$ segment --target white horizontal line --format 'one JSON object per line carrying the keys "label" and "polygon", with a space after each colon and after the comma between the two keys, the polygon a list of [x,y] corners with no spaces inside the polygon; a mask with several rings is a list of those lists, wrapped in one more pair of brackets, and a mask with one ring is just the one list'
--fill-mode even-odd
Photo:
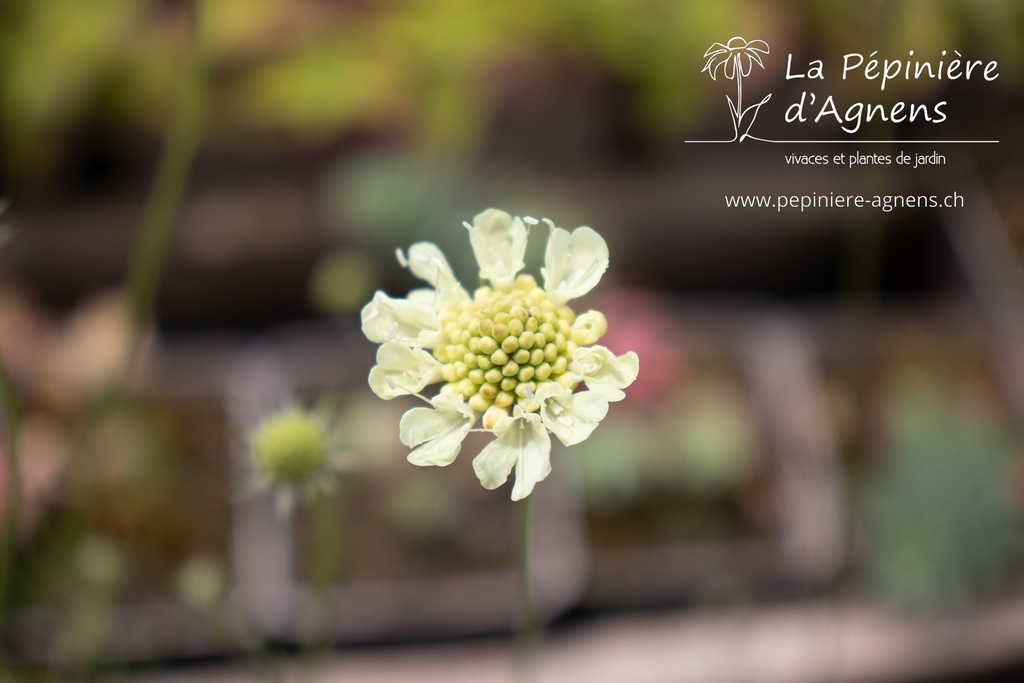
{"label": "white horizontal line", "polygon": [[[1000,140],[772,140],[758,139],[754,142],[766,142],[776,144],[998,144]],[[711,140],[685,140],[684,143],[703,144],[731,144],[737,141]]]}

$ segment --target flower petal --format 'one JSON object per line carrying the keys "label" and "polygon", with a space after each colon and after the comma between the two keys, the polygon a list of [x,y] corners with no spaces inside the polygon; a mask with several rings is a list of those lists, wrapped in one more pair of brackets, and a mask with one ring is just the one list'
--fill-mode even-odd
{"label": "flower petal", "polygon": [[770,54],[770,49],[768,45],[765,41],[758,39],[750,41],[746,44],[745,49],[747,50],[758,51],[766,54]]}
{"label": "flower petal", "polygon": [[551,440],[544,428],[530,429],[522,439],[521,455],[516,465],[516,479],[510,498],[515,501],[522,500],[531,494],[536,484],[545,479],[551,472],[550,454],[551,448]]}
{"label": "flower petal", "polygon": [[437,290],[426,287],[409,290],[406,296],[406,300],[420,306],[427,307],[436,311],[440,311],[444,305],[439,299]]}
{"label": "flower petal", "polygon": [[487,209],[474,217],[473,225],[469,229],[471,245],[480,268],[480,276],[489,280],[495,288],[504,289],[511,287],[518,273],[525,265],[523,259],[525,254],[527,239],[527,230],[521,219],[513,217],[506,212],[495,209]]}
{"label": "flower petal", "polygon": [[410,246],[406,262],[410,271],[419,278],[434,286],[437,291],[437,297],[446,304],[453,303],[469,299],[469,295],[456,278],[449,264],[441,251],[435,244],[428,242],[419,242]]}
{"label": "flower petal", "polygon": [[439,328],[439,322],[436,310],[428,303],[411,298],[405,299],[395,299],[378,290],[371,301],[361,310],[362,330],[365,336],[372,342],[398,341],[419,344],[430,347],[422,341],[430,341]]}
{"label": "flower petal", "polygon": [[589,390],[608,401],[618,401],[624,399],[625,393],[621,390],[631,385],[638,375],[639,361],[636,352],[629,352],[617,358],[609,349],[599,345],[588,347],[580,347],[574,353],[571,368],[585,382]]}
{"label": "flower petal", "polygon": [[716,61],[712,68],[709,72],[713,80],[717,80],[717,75],[720,70],[724,72],[725,65],[731,60],[731,56],[727,54],[720,57],[718,61]]}
{"label": "flower petal", "polygon": [[494,489],[504,484],[514,466],[516,470],[516,480],[511,496],[513,500],[521,500],[531,493],[536,483],[547,477],[551,470],[550,459],[551,442],[538,414],[525,412],[517,405],[512,416],[499,419],[493,429],[496,439],[487,445],[473,461],[474,470],[485,488]]}
{"label": "flower petal", "polygon": [[706,51],[704,55],[705,59],[710,56],[719,54],[723,52],[728,51],[729,48],[725,45],[719,42],[714,42]]}
{"label": "flower petal", "polygon": [[731,54],[728,50],[724,49],[717,51],[709,56],[702,71],[707,71],[715,81],[717,80],[716,75],[717,72],[720,67],[731,58]]}
{"label": "flower petal", "polygon": [[369,386],[382,399],[389,400],[403,395],[416,394],[428,385],[441,379],[441,364],[428,352],[421,349],[417,349],[395,342],[386,342],[378,348],[376,359],[377,363],[369,372]]}
{"label": "flower petal", "polygon": [[476,415],[461,398],[453,394],[441,393],[431,401],[432,408],[418,407],[407,411],[400,422],[400,439],[403,444],[415,448],[408,456],[409,462],[422,466],[445,466],[454,461],[461,449],[461,445],[476,419]]}
{"label": "flower petal", "polygon": [[561,305],[590,291],[599,281],[609,264],[609,252],[605,240],[593,229],[585,226],[578,228],[571,233],[561,228],[552,228],[545,254],[545,265],[541,270],[545,283],[545,289],[550,299],[557,305]]}
{"label": "flower petal", "polygon": [[735,54],[731,54],[729,59],[724,63],[723,74],[728,80],[732,80],[736,78],[737,64],[739,60],[739,56]]}
{"label": "flower petal", "polygon": [[499,439],[495,439],[483,448],[473,461],[474,470],[484,488],[491,490],[498,488],[506,482],[510,473],[517,463],[520,456],[520,450]]}
{"label": "flower petal", "polygon": [[544,426],[558,437],[565,446],[572,446],[587,439],[608,412],[608,401],[593,391],[585,391],[574,393],[566,389],[556,382],[546,382],[539,387],[536,396],[541,406],[540,413]]}
{"label": "flower petal", "polygon": [[749,55],[741,52],[736,54],[735,61],[737,73],[744,77],[749,76],[752,66]]}
{"label": "flower petal", "polygon": [[607,321],[604,315],[599,311],[590,310],[578,316],[573,323],[571,329],[571,340],[579,346],[584,346],[593,344],[607,332]]}

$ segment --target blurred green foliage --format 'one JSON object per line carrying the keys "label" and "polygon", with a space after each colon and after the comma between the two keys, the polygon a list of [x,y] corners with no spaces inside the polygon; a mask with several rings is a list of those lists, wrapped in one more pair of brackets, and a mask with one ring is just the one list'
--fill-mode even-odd
{"label": "blurred green foliage", "polygon": [[240,79],[233,103],[257,125],[283,126],[309,136],[330,133],[352,124],[392,124],[428,149],[458,154],[472,148],[486,128],[500,83],[494,81],[501,68],[509,65],[529,69],[545,68],[561,59],[595,63],[635,91],[635,114],[647,123],[665,130],[679,127],[694,110],[693,99],[688,96],[697,77],[695,46],[704,42],[707,34],[732,30],[747,3],[729,0],[696,8],[691,4],[661,1],[640,2],[559,0],[530,0],[514,3],[481,3],[468,0],[440,0],[385,3],[327,28],[294,50],[257,67]]}
{"label": "blurred green foliage", "polygon": [[197,555],[190,558],[180,566],[175,578],[175,594],[180,601],[199,612],[206,612],[215,608],[223,607],[222,602],[228,591],[228,582],[227,571],[220,559],[210,555]]}
{"label": "blurred green foliage", "polygon": [[[365,243],[385,247],[389,252],[396,245],[406,244],[420,236],[439,234],[443,236],[446,228],[458,223],[457,217],[464,197],[469,196],[479,198],[484,190],[480,177],[469,169],[424,156],[397,152],[356,154],[332,169],[325,182],[324,202],[334,225],[357,231]],[[473,215],[465,215],[462,219],[471,219]]]}
{"label": "blurred green foliage", "polygon": [[654,493],[680,494],[690,498],[712,500],[732,493],[749,480],[762,463],[759,436],[753,417],[740,389],[729,381],[718,378],[704,381],[683,397],[668,397],[654,414],[611,416],[595,436],[569,450],[580,466],[585,493],[589,504],[601,508],[613,509],[630,505]]}
{"label": "blurred green foliage", "polygon": [[133,0],[101,0],[85,3],[74,0],[11,0],[0,12],[0,125],[6,167],[31,174],[43,171],[55,162],[63,143],[62,134],[95,111],[110,77],[123,64],[125,40],[138,20],[141,5]]}
{"label": "blurred green foliage", "polygon": [[1019,465],[1020,442],[1007,426],[959,408],[939,384],[921,375],[901,379],[890,398],[888,416],[889,435],[879,468],[867,481],[862,502],[868,575],[881,596],[897,604],[919,608],[952,606],[964,602],[1006,575],[1020,549],[1022,515],[1013,489],[1015,469]]}
{"label": "blurred green foliage", "polygon": [[[351,153],[327,172],[322,187],[322,201],[338,247],[318,261],[310,278],[310,298],[318,311],[335,315],[355,312],[371,297],[373,290],[384,285],[380,273],[393,269],[395,245],[405,248],[417,241],[428,240],[438,245],[446,255],[457,276],[466,286],[475,287],[478,269],[461,224],[486,207],[498,207],[521,215],[556,216],[562,226],[571,227],[587,223],[587,217],[569,201],[562,200],[507,164],[484,166],[402,149]],[[526,263],[539,264],[543,258],[544,241],[531,240],[527,248]],[[355,250],[349,243],[354,240],[364,248]]]}
{"label": "blurred green foliage", "polygon": [[[957,49],[964,59],[997,59],[1000,76],[992,85],[1010,92],[1020,92],[1020,78],[1024,68],[1024,4],[1013,0],[997,0],[990,2],[972,2],[968,0],[906,0],[899,2],[875,0],[859,3],[837,3],[826,0],[804,0],[801,11],[806,39],[818,48],[818,41],[827,40],[829,52],[837,56],[850,52],[865,54],[875,50],[895,58],[905,58],[910,49],[917,55],[939,55],[945,50],[951,59]],[[945,86],[945,82],[934,79],[912,80],[902,84],[899,90],[878,91],[877,82],[852,78],[845,86],[873,97],[923,96]]]}
{"label": "blurred green foliage", "polygon": [[108,536],[89,533],[72,520],[64,519],[58,523],[34,554],[25,557],[25,582],[18,586],[22,593],[21,598],[30,600],[33,607],[41,610],[38,616],[42,621],[29,631],[35,638],[34,649],[37,656],[42,655],[53,669],[50,674],[31,677],[28,671],[15,670],[18,674],[17,680],[65,680],[84,679],[117,635],[114,628],[115,612],[130,577],[130,570],[123,545]]}
{"label": "blurred green foliage", "polygon": [[330,316],[343,316],[357,313],[372,296],[379,283],[379,269],[376,262],[369,254],[353,249],[341,248],[329,252],[317,260],[310,275],[309,293],[311,301],[318,312]]}
{"label": "blurred green foliage", "polygon": [[72,560],[68,585],[73,587],[63,608],[63,619],[57,636],[55,657],[59,668],[70,670],[83,669],[98,659],[109,639],[114,636],[113,627],[115,601],[128,575],[122,548],[116,542],[101,536],[86,536],[77,546]]}
{"label": "blurred green foliage", "polygon": [[720,386],[695,393],[682,415],[675,432],[677,470],[681,485],[694,494],[712,496],[722,494],[734,489],[748,479],[758,463],[758,436],[751,416],[744,403],[742,395]]}

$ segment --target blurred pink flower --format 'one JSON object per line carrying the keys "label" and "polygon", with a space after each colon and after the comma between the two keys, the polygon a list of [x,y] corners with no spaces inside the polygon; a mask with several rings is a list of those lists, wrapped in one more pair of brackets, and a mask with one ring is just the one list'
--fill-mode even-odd
{"label": "blurred pink flower", "polygon": [[677,389],[686,376],[685,353],[679,330],[666,310],[662,299],[657,293],[626,290],[609,296],[599,301],[599,309],[604,311],[608,322],[608,331],[604,338],[607,347],[614,352],[623,349],[634,350],[652,370],[639,374],[630,389],[630,400],[636,404],[653,403],[667,395],[670,391]]}
{"label": "blurred pink flower", "polygon": [[[57,497],[60,480],[68,462],[69,446],[68,439],[59,425],[49,417],[29,416],[21,425],[19,444],[21,487],[21,504],[18,511],[19,533],[23,536],[30,533],[38,523],[47,505]],[[9,460],[4,444],[0,444],[0,538],[5,533],[10,491]]]}

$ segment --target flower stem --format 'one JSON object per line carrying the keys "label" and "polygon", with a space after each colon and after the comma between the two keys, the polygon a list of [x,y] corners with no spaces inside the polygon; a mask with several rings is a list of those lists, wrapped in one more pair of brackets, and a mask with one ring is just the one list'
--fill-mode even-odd
{"label": "flower stem", "polygon": [[321,492],[311,504],[312,520],[313,527],[310,582],[312,590],[317,597],[316,603],[317,607],[309,616],[310,646],[315,650],[329,651],[333,643],[335,626],[334,607],[332,587],[338,582],[341,565],[341,538],[342,530],[336,495],[332,492],[328,493]]}
{"label": "flower stem", "polygon": [[735,117],[736,141],[742,142],[743,138],[743,134],[740,130],[742,121],[743,112],[742,95],[742,75],[741,62],[738,54],[735,58],[735,68],[737,87],[737,99]]}
{"label": "flower stem", "polygon": [[139,349],[142,331],[151,317],[156,292],[164,264],[168,244],[186,186],[189,172],[201,132],[207,85],[208,57],[204,38],[203,13],[203,0],[192,0],[191,42],[180,92],[144,210],[140,228],[129,264],[126,279],[130,300],[133,325],[133,338],[128,368],[133,368]]}
{"label": "flower stem", "polygon": [[17,541],[22,489],[20,462],[18,448],[20,425],[20,414],[13,384],[1,357],[0,360],[0,400],[4,406],[2,414],[6,437],[4,446],[7,454],[7,504],[5,512],[5,524],[0,551],[0,634],[3,634],[3,621],[11,572]]}
{"label": "flower stem", "polygon": [[737,128],[739,121],[742,117],[743,110],[742,101],[742,76],[741,63],[738,54],[735,58],[735,64],[737,87]]}
{"label": "flower stem", "polygon": [[535,586],[530,553],[533,537],[535,521],[533,501],[533,495],[517,502],[518,531],[517,535],[518,577],[520,620],[516,643],[516,679],[520,681],[529,681],[535,678],[536,663],[539,645],[542,639],[544,626]]}

